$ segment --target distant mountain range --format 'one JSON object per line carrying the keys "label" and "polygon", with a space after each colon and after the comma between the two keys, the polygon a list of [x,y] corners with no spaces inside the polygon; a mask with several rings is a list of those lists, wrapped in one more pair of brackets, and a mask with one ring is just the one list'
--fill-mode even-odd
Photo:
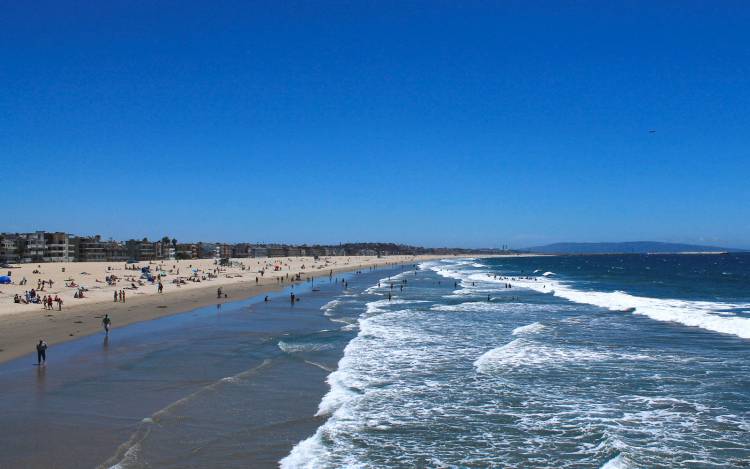
{"label": "distant mountain range", "polygon": [[680,253],[689,252],[693,253],[716,252],[741,252],[744,250],[720,247],[647,241],[637,241],[635,242],[613,242],[591,243],[556,243],[542,246],[530,247],[523,250],[531,252],[551,254],[597,254],[620,253]]}

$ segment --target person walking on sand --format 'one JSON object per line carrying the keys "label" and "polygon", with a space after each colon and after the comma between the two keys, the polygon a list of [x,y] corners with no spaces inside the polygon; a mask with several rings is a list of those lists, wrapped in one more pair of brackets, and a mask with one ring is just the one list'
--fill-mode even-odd
{"label": "person walking on sand", "polygon": [[114,292],[114,302],[118,302],[118,292],[116,289]]}
{"label": "person walking on sand", "polygon": [[46,351],[48,347],[45,341],[41,339],[40,340],[36,347],[38,360],[38,365],[46,364]]}
{"label": "person walking on sand", "polygon": [[108,316],[108,314],[105,314],[104,318],[102,320],[102,324],[105,331],[105,334],[108,336],[111,325],[111,320]]}

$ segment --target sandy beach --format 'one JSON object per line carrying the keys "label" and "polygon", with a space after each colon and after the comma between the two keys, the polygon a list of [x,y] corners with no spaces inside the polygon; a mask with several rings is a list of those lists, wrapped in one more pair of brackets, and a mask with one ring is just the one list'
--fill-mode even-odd
{"label": "sandy beach", "polygon": [[[362,270],[380,266],[413,263],[442,256],[392,256],[381,258],[374,256],[342,256],[316,259],[311,257],[243,259],[231,259],[231,266],[219,266],[214,259],[203,259],[144,262],[133,264],[106,262],[46,263],[22,264],[3,270],[2,274],[11,273],[13,284],[0,285],[0,320],[3,326],[0,332],[0,363],[33,352],[37,341],[44,338],[50,346],[100,331],[102,317],[105,313],[111,316],[114,328],[137,322],[149,320],[220,302],[237,300],[287,286],[299,275],[299,281],[305,282],[315,278],[326,278],[339,272]],[[60,297],[63,301],[61,311],[55,303],[52,310],[44,309],[41,304],[14,303],[15,294],[22,296],[33,287],[41,297],[48,295]],[[153,275],[162,275],[163,294],[158,292],[158,281],[149,282],[140,271],[147,266]],[[113,301],[114,293],[122,290],[125,294],[125,302]],[[50,281],[43,290],[37,290],[40,281]],[[75,293],[84,288],[83,298],[75,298]],[[222,298],[217,298],[217,288],[222,288]],[[108,285],[106,277],[116,278]],[[26,283],[20,284],[25,277]]]}

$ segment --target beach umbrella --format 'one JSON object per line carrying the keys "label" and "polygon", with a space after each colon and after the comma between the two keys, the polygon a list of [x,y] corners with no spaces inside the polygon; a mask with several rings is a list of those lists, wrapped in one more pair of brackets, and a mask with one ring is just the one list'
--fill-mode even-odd
{"label": "beach umbrella", "polygon": [[12,281],[10,277],[8,276],[0,276],[0,284],[11,284]]}

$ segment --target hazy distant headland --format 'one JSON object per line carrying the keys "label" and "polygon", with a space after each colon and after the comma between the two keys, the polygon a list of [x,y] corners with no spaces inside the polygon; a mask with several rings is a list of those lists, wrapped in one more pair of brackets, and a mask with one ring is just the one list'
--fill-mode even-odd
{"label": "hazy distant headland", "polygon": [[658,253],[712,253],[745,252],[744,250],[732,248],[674,243],[647,241],[635,241],[633,242],[614,242],[586,243],[564,242],[526,248],[522,251],[549,254],[635,254]]}

